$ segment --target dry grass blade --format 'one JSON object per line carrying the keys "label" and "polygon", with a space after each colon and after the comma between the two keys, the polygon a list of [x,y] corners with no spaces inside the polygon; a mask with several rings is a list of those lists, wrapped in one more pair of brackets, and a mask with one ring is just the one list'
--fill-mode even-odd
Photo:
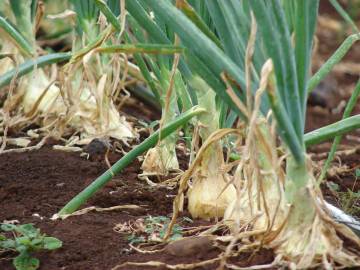
{"label": "dry grass blade", "polygon": [[42,138],[40,142],[33,146],[20,148],[7,149],[0,152],[0,154],[17,153],[23,153],[31,151],[38,150],[43,146],[44,146],[48,138],[51,137],[50,134]]}
{"label": "dry grass blade", "polygon": [[120,265],[115,266],[112,270],[116,270],[122,268],[130,266],[149,267],[159,267],[167,269],[176,270],[182,270],[195,269],[195,268],[207,266],[215,263],[220,260],[218,259],[220,258],[216,258],[208,260],[207,260],[197,263],[185,264],[181,264],[171,265],[163,262],[155,261],[151,261],[142,263],[136,262],[126,262]]}
{"label": "dry grass blade", "polygon": [[[71,214],[67,215],[63,215],[62,214],[61,219],[65,219],[72,216],[78,216],[86,214],[93,211],[100,212],[116,211],[118,210],[131,209],[135,210],[139,209],[143,209],[143,206],[135,205],[117,205],[119,206],[114,206],[106,208],[97,207],[93,206],[89,207],[76,211]],[[58,219],[58,216],[54,215],[51,219],[55,220]]]}
{"label": "dry grass blade", "polygon": [[255,270],[264,269],[268,269],[276,267],[280,267],[278,266],[281,265],[281,256],[277,256],[272,263],[268,264],[252,266],[242,267],[240,267],[236,265],[227,263],[226,266],[228,269],[239,270]]}
{"label": "dry grass blade", "polygon": [[247,107],[250,112],[252,109],[252,101],[251,82],[251,77],[252,59],[255,49],[255,45],[257,28],[256,21],[254,17],[253,13],[251,13],[251,30],[246,50],[245,61],[245,69],[246,87]]}

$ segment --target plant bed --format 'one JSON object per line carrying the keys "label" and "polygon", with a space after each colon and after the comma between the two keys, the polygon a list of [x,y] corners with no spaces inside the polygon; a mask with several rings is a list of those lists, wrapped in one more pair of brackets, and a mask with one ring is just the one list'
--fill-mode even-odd
{"label": "plant bed", "polygon": [[[63,241],[63,247],[55,252],[37,254],[41,262],[41,269],[77,269],[110,269],[120,263],[127,261],[143,262],[150,260],[160,260],[171,264],[178,263],[189,263],[211,258],[217,256],[219,252],[215,250],[207,252],[196,251],[193,256],[181,257],[163,253],[148,255],[130,251],[129,242],[126,235],[115,232],[113,228],[117,224],[144,218],[148,215],[157,216],[166,216],[172,213],[172,196],[176,191],[170,192],[166,189],[151,188],[144,182],[138,179],[137,175],[140,171],[140,163],[136,161],[88,202],[86,206],[108,207],[132,204],[142,206],[141,209],[116,210],[107,212],[90,212],[83,215],[71,217],[64,220],[51,221],[50,217],[63,206],[63,204],[92,181],[96,177],[107,168],[105,162],[85,160],[75,153],[68,153],[52,150],[51,146],[46,146],[38,151],[22,154],[7,154],[0,156],[1,171],[0,198],[4,203],[0,210],[0,220],[17,220],[22,223],[33,223],[44,232],[58,238]],[[13,269],[11,261],[3,258],[0,261],[0,269]],[[257,262],[271,262],[272,256],[267,261],[261,256]],[[205,222],[197,221],[191,227]],[[115,160],[120,156],[114,155],[111,160]],[[250,261],[255,262],[254,258]]]}
{"label": "plant bed", "polygon": [[[27,247],[25,260],[40,261],[40,269],[259,269],[335,267],[359,265],[360,241],[345,225],[346,215],[334,213],[322,199],[355,217],[360,217],[360,159],[359,134],[360,104],[354,105],[360,92],[357,69],[360,54],[356,45],[344,56],[341,51],[332,55],[342,42],[360,40],[356,25],[328,3],[321,0],[318,18],[316,0],[292,1],[240,1],[242,10],[231,8],[235,1],[202,2],[177,0],[174,6],[169,1],[142,0],[120,1],[84,0],[64,2],[73,11],[62,15],[66,20],[76,14],[77,20],[61,42],[48,43],[44,26],[37,29],[43,2],[29,0],[10,6],[14,17],[7,20],[0,11],[0,25],[10,37],[9,42],[15,42],[22,50],[7,51],[0,55],[0,61],[20,66],[0,75],[0,88],[9,95],[1,94],[2,142],[0,153],[0,224],[0,270],[14,269],[13,259]],[[343,135],[334,159],[325,165],[332,143],[329,139],[334,133]],[[18,153],[1,151],[42,144],[38,150]],[[28,228],[37,235],[22,237],[22,232],[5,228]],[[34,57],[32,53],[45,48],[56,52]],[[55,150],[52,146],[60,144],[68,151],[83,150],[89,154]],[[39,68],[25,76],[31,62],[36,60]],[[329,60],[342,56],[342,61],[333,67]],[[17,20],[19,14],[29,14],[22,22]],[[331,124],[355,114],[339,124],[340,128]],[[15,227],[3,223],[32,225]],[[341,1],[348,12],[350,3]],[[237,19],[244,23],[239,32]],[[326,127],[309,135],[310,131]]]}
{"label": "plant bed", "polygon": [[[169,216],[172,212],[172,202],[176,189],[170,191],[164,188],[150,187],[146,182],[139,180],[137,176],[141,171],[139,161],[135,161],[94,196],[84,207],[93,206],[105,208],[120,205],[137,205],[143,207],[139,209],[128,209],[103,212],[89,212],[82,215],[70,217],[64,220],[50,221],[51,216],[55,213],[69,200],[85,187],[105,170],[107,166],[104,160],[100,158],[93,161],[88,160],[76,153],[69,153],[53,150],[52,145],[48,144],[40,150],[26,153],[8,153],[0,156],[0,201],[3,202],[0,211],[0,220],[17,220],[21,223],[33,223],[45,233],[58,238],[64,243],[62,248],[52,252],[41,252],[35,255],[41,260],[41,270],[65,269],[70,270],[93,269],[110,269],[122,263],[129,261],[136,262],[159,261],[170,264],[187,263],[194,263],[217,257],[219,250],[198,249],[193,255],[177,256],[162,252],[154,254],[143,254],[130,249],[127,235],[114,232],[114,227],[119,224],[150,216]],[[331,177],[330,180],[340,185],[342,191],[351,187],[353,192],[360,191],[360,181],[356,184],[356,171],[360,157],[360,152],[341,157],[342,164],[349,166],[347,171]],[[231,259],[231,262],[243,267],[256,264],[264,264],[271,263],[273,259],[272,251],[263,250],[256,254],[243,254],[239,257]],[[14,269],[9,258],[14,254],[5,254],[0,261],[0,269]],[[325,198],[337,204],[338,200],[324,185]],[[311,119],[317,115],[309,107],[309,123],[316,122]],[[119,154],[111,154],[110,160],[111,164],[121,157]],[[212,222],[196,221],[192,224],[186,226],[206,225]],[[128,266],[122,269],[151,269],[146,267],[132,267]],[[197,269],[217,269],[215,264]],[[182,166],[186,165],[186,157],[182,157]],[[329,113],[326,119],[337,117]],[[309,125],[308,130],[318,127]],[[360,217],[359,211],[356,216]]]}

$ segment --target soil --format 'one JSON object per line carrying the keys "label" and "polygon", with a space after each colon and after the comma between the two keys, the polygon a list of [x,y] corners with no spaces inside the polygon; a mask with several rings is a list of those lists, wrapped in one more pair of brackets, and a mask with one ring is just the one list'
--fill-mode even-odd
{"label": "soil", "polygon": [[[7,154],[0,156],[0,201],[4,203],[0,209],[0,220],[17,220],[21,223],[33,223],[45,233],[63,240],[63,246],[60,250],[36,254],[41,262],[41,270],[47,270],[64,269],[68,270],[97,269],[110,269],[118,264],[128,261],[143,262],[141,261],[157,260],[174,263],[192,263],[206,259],[214,258],[219,254],[219,250],[197,249],[193,256],[181,257],[163,253],[149,255],[137,253],[129,250],[129,242],[126,236],[114,231],[115,225],[144,218],[148,215],[157,216],[168,216],[172,210],[172,195],[176,192],[165,189],[152,188],[143,181],[138,179],[137,175],[140,171],[140,163],[136,160],[110,183],[93,197],[85,206],[108,207],[133,204],[142,208],[103,212],[90,212],[86,214],[72,217],[62,220],[53,221],[49,218],[55,213],[68,201],[104,171],[107,167],[104,161],[91,161],[81,157],[76,153],[68,153],[52,150],[51,144],[37,151],[21,154]],[[264,263],[269,262],[273,259],[271,252],[267,251],[260,251],[261,259]],[[13,269],[10,260],[0,260],[0,270]],[[121,156],[113,154],[110,158],[111,162],[116,161]],[[215,265],[210,267],[198,269],[215,269]],[[191,226],[202,223],[196,220]],[[137,267],[124,269],[145,269]],[[14,254],[6,254],[8,259]]]}
{"label": "soil", "polygon": [[[41,270],[81,270],[92,269],[107,270],[125,262],[161,261],[173,264],[182,263],[194,263],[217,257],[221,251],[217,249],[197,249],[192,255],[182,256],[162,252],[154,254],[142,254],[131,250],[127,236],[114,231],[116,225],[143,218],[148,215],[157,216],[168,216],[172,211],[172,200],[176,190],[170,191],[166,189],[153,188],[136,176],[140,173],[140,162],[136,160],[93,197],[85,206],[95,206],[104,208],[113,206],[134,204],[143,208],[103,212],[90,212],[86,214],[72,217],[62,220],[53,221],[49,218],[58,211],[68,201],[98,176],[107,169],[106,163],[100,158],[88,160],[77,153],[68,153],[51,149],[54,142],[50,141],[47,145],[38,151],[17,154],[13,153],[0,156],[0,200],[3,204],[0,208],[0,220],[17,220],[21,223],[33,223],[45,233],[63,240],[63,248],[52,252],[46,252],[35,254],[41,261]],[[344,186],[353,188],[355,176],[354,171],[359,165],[360,154],[356,153],[342,158],[342,162],[349,166],[350,170],[331,179],[340,185],[345,190]],[[255,254],[243,254],[231,261],[243,267],[255,264],[262,264],[271,263],[274,255],[268,250],[262,250]],[[0,270],[13,269],[10,258],[15,254],[5,254],[8,260],[0,259]],[[110,163],[114,162],[122,156],[114,153],[110,155]],[[133,267],[127,266],[122,269],[153,269],[150,267]],[[197,269],[216,269],[216,264]],[[309,122],[312,123],[313,107],[309,112]],[[325,195],[334,196],[324,186]],[[186,157],[182,156],[182,165],[186,164]],[[201,222],[195,220],[191,227]],[[359,190],[359,184],[354,190]],[[329,113],[328,118],[334,117]],[[309,125],[309,129],[316,128]]]}
{"label": "soil", "polygon": [[[51,149],[54,142],[50,142],[38,151],[17,154],[13,153],[0,155],[0,222],[16,220],[22,224],[33,223],[44,233],[58,238],[63,241],[63,248],[50,252],[42,252],[35,254],[41,261],[40,270],[107,270],[126,262],[137,262],[158,261],[171,264],[199,262],[217,257],[222,250],[215,248],[198,248],[185,256],[171,252],[160,252],[152,254],[144,254],[131,250],[127,234],[122,234],[114,230],[115,225],[124,224],[151,216],[170,216],[172,212],[172,202],[177,190],[153,187],[137,177],[140,172],[140,162],[136,160],[86,203],[84,207],[93,206],[105,208],[121,205],[136,205],[141,207],[134,209],[126,209],[98,212],[89,212],[85,214],[54,221],[50,219],[68,201],[107,169],[103,156],[87,159],[76,153],[68,153]],[[324,88],[329,89],[334,79],[337,85],[334,91],[328,91],[323,104],[308,107],[306,131],[309,131],[341,119],[343,109],[336,110],[340,100],[347,100],[358,78],[352,74],[341,74],[334,72],[328,78],[328,83]],[[354,153],[341,155],[333,162],[334,172],[327,180],[339,185],[339,191],[350,189],[355,192],[360,191],[360,183],[357,179],[355,171],[359,168],[360,150]],[[230,259],[232,263],[245,267],[250,265],[271,263],[274,258],[272,251],[261,249],[256,253],[244,253],[239,257]],[[137,101],[131,100],[122,109],[126,114],[149,123],[159,118],[159,114]],[[340,43],[342,38],[332,36],[321,28],[318,33],[320,58],[314,60],[320,63],[330,55]],[[324,155],[331,145],[330,141],[308,149],[316,163],[321,166]],[[340,149],[351,149],[358,145],[359,132],[355,132],[343,139]],[[14,269],[11,262],[12,253],[0,254],[0,270]],[[322,188],[326,199],[340,206],[341,202],[325,183]],[[332,9],[325,1],[321,1],[322,15],[335,15]],[[357,49],[352,49],[346,57],[344,61],[354,61],[360,57]],[[196,220],[183,226],[209,225],[213,223]],[[121,269],[153,269],[149,266],[127,266]],[[112,164],[120,158],[120,154],[111,153],[109,159]],[[180,154],[182,168],[186,168],[187,156]],[[197,268],[198,269],[216,269],[217,263]],[[360,105],[353,113],[360,113]],[[167,269],[163,266],[154,269]],[[354,215],[360,217],[360,211]],[[318,68],[315,62],[314,71]],[[189,216],[186,212],[181,216]]]}

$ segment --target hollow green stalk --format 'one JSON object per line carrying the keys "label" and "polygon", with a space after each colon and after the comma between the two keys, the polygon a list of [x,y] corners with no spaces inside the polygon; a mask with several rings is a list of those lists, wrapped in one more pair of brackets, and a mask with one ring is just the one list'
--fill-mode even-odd
{"label": "hollow green stalk", "polygon": [[78,209],[95,193],[111,180],[115,175],[119,173],[127,166],[137,157],[158,143],[158,141],[163,139],[170,135],[183,125],[187,123],[190,119],[197,115],[204,113],[206,111],[202,108],[198,107],[193,107],[193,108],[177,117],[174,121],[163,127],[162,129],[155,132],[149,137],[140,144],[134,148],[122,158],[118,161],[109,169],[99,177],[91,184],[71,200],[61,209],[57,215],[60,217],[64,215],[67,215],[72,213]]}
{"label": "hollow green stalk", "polygon": [[179,1],[179,8],[203,33],[207,36],[220,48],[222,48],[222,45],[218,38],[210,28],[209,30],[209,28],[198,14],[191,5],[186,2],[188,1],[181,0],[183,1]]}
{"label": "hollow green stalk", "polygon": [[305,135],[305,137],[306,145],[309,146],[317,144],[333,138],[337,136],[340,136],[352,131],[358,128],[360,128],[360,115],[355,115],[339,121],[329,125],[310,132]]}
{"label": "hollow green stalk", "polygon": [[359,29],[357,27],[355,23],[351,18],[348,13],[344,10],[337,0],[330,0],[330,2],[339,14],[342,16],[346,23],[350,25],[352,29],[353,33],[359,33]]}
{"label": "hollow green stalk", "polygon": [[97,49],[98,52],[107,53],[126,53],[131,54],[136,53],[157,54],[168,54],[183,53],[184,49],[183,47],[164,44],[123,44],[121,45],[102,46]]}
{"label": "hollow green stalk", "polygon": [[108,6],[105,1],[101,0],[94,0],[94,1],[96,5],[105,16],[107,19],[113,26],[119,33],[121,29],[121,25],[119,21],[112,11]]}
{"label": "hollow green stalk", "polygon": [[0,76],[0,88],[1,88],[9,84],[16,74],[17,79],[29,73],[35,69],[36,68],[41,68],[55,63],[59,63],[67,61],[71,58],[71,53],[67,52],[68,53],[58,53],[50,54],[27,60],[18,66],[18,67],[11,70]]}
{"label": "hollow green stalk", "polygon": [[15,43],[21,52],[25,55],[29,57],[33,55],[35,53],[31,44],[18,30],[14,28],[14,26],[9,23],[4,17],[0,16],[0,28],[8,34]]}
{"label": "hollow green stalk", "polygon": [[[324,178],[330,166],[330,165],[334,158],[337,147],[341,141],[342,137],[341,135],[337,135],[334,140],[327,158],[325,163],[321,171],[321,173],[318,179],[318,183],[320,184]],[[356,102],[360,93],[360,80],[359,80],[345,108],[342,119],[344,120],[350,117],[351,114],[356,104]]]}
{"label": "hollow green stalk", "polygon": [[[328,125],[317,129],[312,131],[305,134],[304,137],[305,146],[308,147],[336,138],[337,136],[341,136],[349,132],[351,132],[359,128],[360,128],[360,115],[354,115],[356,116],[347,117],[334,123]],[[241,158],[241,156],[235,153],[231,153],[231,160],[237,160]]]}
{"label": "hollow green stalk", "polygon": [[308,93],[315,89],[315,88],[330,72],[336,64],[340,62],[352,46],[353,44],[359,40],[360,40],[360,33],[358,33],[350,36],[345,39],[345,40],[335,52],[321,67],[311,78],[308,82],[307,85],[307,89]]}

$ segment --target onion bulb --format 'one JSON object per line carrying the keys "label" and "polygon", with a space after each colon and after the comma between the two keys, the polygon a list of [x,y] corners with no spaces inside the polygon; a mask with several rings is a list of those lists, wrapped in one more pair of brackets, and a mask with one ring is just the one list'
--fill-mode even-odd
{"label": "onion bulb", "polygon": [[198,169],[192,177],[193,183],[187,194],[188,198],[188,209],[193,218],[198,218],[209,219],[217,217],[222,217],[228,205],[236,199],[236,192],[235,188],[232,184],[228,185],[226,177],[219,169],[224,162],[222,156],[220,145],[216,141],[215,150],[213,146],[211,146],[204,155],[204,156]]}
{"label": "onion bulb", "polygon": [[81,140],[76,144],[88,144],[93,138],[106,136],[120,140],[135,137],[131,126],[119,113],[113,103],[111,98],[105,97],[105,91],[107,76],[103,75],[100,79],[97,86],[90,90],[91,85],[85,83],[82,88],[73,87],[71,94],[67,93],[62,95],[58,86],[51,84],[50,80],[42,69],[37,69],[27,78],[23,82],[21,86],[21,90],[23,94],[22,106],[25,114],[29,116],[38,116],[38,123],[44,127],[60,117],[64,117],[65,128],[69,128],[81,131]]}
{"label": "onion bulb", "polygon": [[[188,199],[188,208],[193,218],[201,218],[208,219],[223,216],[225,210],[230,203],[236,199],[236,191],[234,186],[227,183],[227,175],[220,171],[224,164],[224,160],[220,141],[215,141],[203,152],[202,156],[198,156],[201,160],[192,176],[192,185],[187,193]],[[207,140],[211,134],[219,129],[219,113],[216,105],[214,92],[200,77],[194,77],[191,83],[196,92],[199,105],[207,110],[207,113],[203,114],[198,117],[199,134],[203,143]],[[195,144],[199,141],[194,137]]]}
{"label": "onion bulb", "polygon": [[141,167],[145,175],[146,174],[166,175],[169,171],[179,169],[179,166],[175,150],[175,142],[170,141],[165,139],[161,144],[155,147],[150,149],[145,156],[144,160]]}

